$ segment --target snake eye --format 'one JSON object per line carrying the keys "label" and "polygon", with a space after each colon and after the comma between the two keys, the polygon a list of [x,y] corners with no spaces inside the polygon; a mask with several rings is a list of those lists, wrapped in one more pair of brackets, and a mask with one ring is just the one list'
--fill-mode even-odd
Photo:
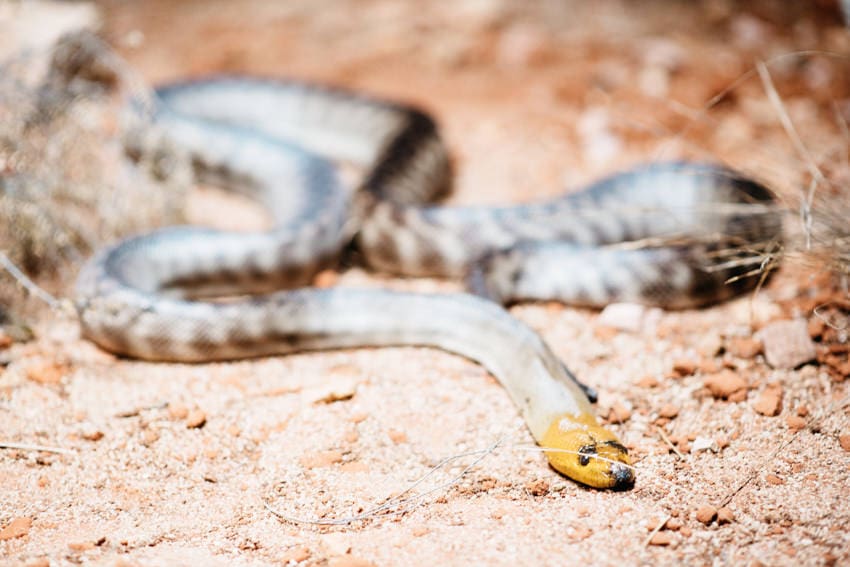
{"label": "snake eye", "polygon": [[591,457],[597,454],[597,450],[595,445],[591,444],[582,446],[579,450],[579,464],[582,466],[586,466],[589,464]]}

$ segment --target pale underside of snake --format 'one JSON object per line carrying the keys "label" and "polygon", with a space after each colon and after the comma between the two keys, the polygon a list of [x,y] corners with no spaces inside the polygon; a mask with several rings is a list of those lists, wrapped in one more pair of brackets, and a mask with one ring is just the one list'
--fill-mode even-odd
{"label": "pale underside of snake", "polygon": [[[762,186],[722,167],[681,162],[653,164],[609,178],[551,201],[504,207],[447,207],[428,204],[446,193],[451,177],[448,153],[431,118],[413,108],[313,85],[237,77],[217,77],[165,87],[156,92],[152,117],[169,142],[189,153],[200,181],[215,183],[253,197],[267,209],[275,224],[269,231],[238,233],[198,227],[173,227],[128,239],[98,253],[84,268],[78,281],[77,304],[84,336],[115,353],[148,360],[198,362],[284,354],[298,351],[388,345],[426,345],[459,354],[484,365],[504,386],[555,469],[588,486],[622,488],[635,480],[627,450],[610,431],[598,425],[585,391],[541,338],[499,304],[543,298],[596,307],[612,301],[638,301],[678,309],[722,300],[747,287],[752,280],[725,281],[752,268],[751,261],[715,256],[727,247],[750,252],[778,239],[782,220],[770,193]],[[331,266],[352,242],[372,269],[408,276],[466,277],[472,293],[418,294],[376,290],[306,288],[318,270]],[[339,180],[336,162],[356,163],[365,173],[359,188],[352,193]],[[229,301],[209,301],[212,296],[229,296]]]}

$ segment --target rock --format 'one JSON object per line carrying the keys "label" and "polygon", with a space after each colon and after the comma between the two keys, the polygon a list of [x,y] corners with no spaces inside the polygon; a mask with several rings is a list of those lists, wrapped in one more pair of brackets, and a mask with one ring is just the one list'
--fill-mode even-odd
{"label": "rock", "polygon": [[718,525],[722,525],[732,523],[734,520],[734,514],[731,509],[726,507],[722,507],[717,510],[717,521]]}
{"label": "rock", "polygon": [[639,332],[643,326],[645,315],[647,310],[645,306],[639,304],[627,303],[613,303],[606,306],[599,315],[597,319],[597,325],[629,332]]}
{"label": "rock", "polygon": [[846,435],[842,435],[838,437],[840,447],[846,452],[850,452],[850,434]]}
{"label": "rock", "polygon": [[661,407],[658,412],[659,416],[665,418],[672,419],[678,416],[679,412],[679,408],[677,406],[668,403]]}
{"label": "rock", "polygon": [[673,536],[668,532],[658,532],[653,534],[649,541],[649,545],[660,546],[667,546],[673,543]]}
{"label": "rock", "polygon": [[609,423],[622,423],[628,420],[631,416],[631,409],[627,407],[621,402],[615,402],[612,406],[610,410],[606,421]]}
{"label": "rock", "polygon": [[0,541],[13,539],[27,535],[32,524],[32,519],[28,517],[16,517],[0,531]]}
{"label": "rock", "polygon": [[305,454],[300,457],[299,461],[302,466],[309,469],[316,468],[327,467],[342,462],[343,458],[342,452],[333,450]]}
{"label": "rock", "polygon": [[798,431],[804,429],[806,426],[806,420],[802,417],[791,415],[786,418],[786,423],[791,431]]}
{"label": "rock", "polygon": [[771,367],[789,369],[795,368],[814,359],[817,355],[814,343],[809,335],[808,326],[805,320],[798,319],[771,323],[762,329],[758,335],[764,346],[765,359]]}
{"label": "rock", "polygon": [[691,446],[691,451],[695,453],[702,451],[710,451],[714,453],[719,452],[720,448],[718,444],[713,439],[706,437],[698,436],[693,442]]}
{"label": "rock", "polygon": [[784,479],[776,475],[772,474],[768,474],[765,478],[766,482],[771,485],[777,486],[782,485],[785,483]]}
{"label": "rock", "polygon": [[782,386],[777,383],[772,383],[767,385],[757,401],[753,405],[753,409],[760,414],[771,417],[779,414],[782,408],[783,390]]}
{"label": "rock", "polygon": [[550,485],[548,481],[544,479],[538,479],[533,481],[526,483],[525,488],[527,492],[534,496],[544,496],[548,493],[550,489]]}
{"label": "rock", "polygon": [[742,392],[745,398],[748,385],[747,381],[731,370],[724,370],[720,372],[706,377],[704,381],[704,384],[715,398],[722,399],[729,399],[733,401],[738,401]]}
{"label": "rock", "polygon": [[207,419],[205,412],[199,409],[195,409],[190,412],[186,417],[185,423],[186,427],[191,429],[204,427]]}
{"label": "rock", "polygon": [[703,524],[708,525],[717,517],[717,509],[713,506],[707,505],[699,508],[696,513],[696,518],[699,522]]}
{"label": "rock", "polygon": [[732,355],[740,358],[749,359],[753,358],[762,352],[763,346],[762,341],[757,338],[751,337],[732,337],[727,342],[726,348]]}
{"label": "rock", "polygon": [[682,377],[693,375],[699,367],[698,363],[690,359],[680,359],[675,361],[674,361],[672,370],[675,375]]}

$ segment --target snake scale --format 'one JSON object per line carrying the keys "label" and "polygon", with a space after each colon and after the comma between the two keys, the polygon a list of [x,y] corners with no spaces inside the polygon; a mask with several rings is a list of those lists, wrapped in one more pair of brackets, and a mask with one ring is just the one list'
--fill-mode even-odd
{"label": "snake scale", "polygon": [[[213,77],[166,86],[156,92],[152,119],[169,141],[191,156],[199,181],[222,185],[259,201],[274,219],[269,231],[236,233],[193,226],[167,228],[127,239],[99,252],[82,270],[77,287],[77,303],[83,335],[111,352],[147,360],[198,362],[282,354],[298,351],[384,345],[426,345],[459,354],[482,364],[503,384],[556,471],[589,486],[621,488],[633,484],[634,474],[626,448],[596,420],[585,390],[535,332],[512,316],[502,304],[542,298],[595,307],[615,300],[647,302],[677,309],[721,300],[751,285],[752,277],[725,286],[723,282],[752,268],[751,261],[716,257],[724,249],[751,250],[777,239],[782,222],[770,192],[759,184],[720,166],[681,162],[651,164],[607,178],[553,200],[507,207],[451,207],[429,204],[445,194],[451,182],[450,159],[433,120],[421,110],[340,90],[302,83],[242,77]],[[352,242],[372,269],[407,276],[465,277],[471,293],[419,294],[379,290],[307,287],[318,270],[332,265]],[[335,162],[353,162],[365,172],[357,191],[348,191],[340,181]],[[229,296],[229,301],[210,301],[215,296]]]}

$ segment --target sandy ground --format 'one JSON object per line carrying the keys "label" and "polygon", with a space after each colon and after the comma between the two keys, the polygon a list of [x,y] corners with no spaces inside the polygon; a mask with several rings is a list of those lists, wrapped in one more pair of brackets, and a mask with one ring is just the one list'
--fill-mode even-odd
{"label": "sandy ground", "polygon": [[[813,269],[785,267],[760,294],[699,311],[647,312],[633,331],[614,330],[596,312],[546,304],[518,306],[513,312],[541,332],[572,369],[601,392],[599,410],[635,454],[638,473],[634,489],[618,493],[588,490],[549,470],[505,393],[483,369],[463,359],[429,349],[367,349],[208,365],[151,364],[116,359],[78,338],[74,319],[47,312],[35,322],[36,341],[0,345],[0,442],[49,446],[62,452],[0,448],[0,564],[218,565],[458,565],[651,564],[822,565],[849,564],[850,408],[840,331],[848,313],[838,306],[833,327],[824,332],[811,309],[830,300],[830,289]],[[684,156],[723,161],[772,183],[793,209],[808,168],[779,122],[752,65],[764,59],[807,148],[832,176],[830,152],[848,153],[837,116],[850,117],[847,62],[828,57],[770,59],[800,49],[850,55],[850,38],[832,5],[814,2],[513,2],[466,0],[451,3],[380,0],[115,2],[101,2],[105,35],[145,80],[156,82],[220,71],[307,78],[419,104],[437,115],[459,168],[454,202],[510,202],[548,195],[635,162]],[[769,366],[752,334],[769,323],[794,317],[806,319],[823,361],[788,370]],[[353,517],[403,492],[444,458],[468,453],[430,476],[417,492],[438,488],[400,515],[383,515],[332,528],[279,520],[265,505],[297,519]],[[427,290],[452,288],[443,281],[388,281],[354,269],[340,276],[340,285],[384,285]],[[190,216],[219,223],[223,208],[201,193],[189,200]],[[717,393],[716,378],[733,375],[742,381],[735,391]],[[706,103],[726,88],[731,94],[715,106]],[[501,445],[475,462],[497,440]],[[471,464],[459,482],[447,484]]]}

